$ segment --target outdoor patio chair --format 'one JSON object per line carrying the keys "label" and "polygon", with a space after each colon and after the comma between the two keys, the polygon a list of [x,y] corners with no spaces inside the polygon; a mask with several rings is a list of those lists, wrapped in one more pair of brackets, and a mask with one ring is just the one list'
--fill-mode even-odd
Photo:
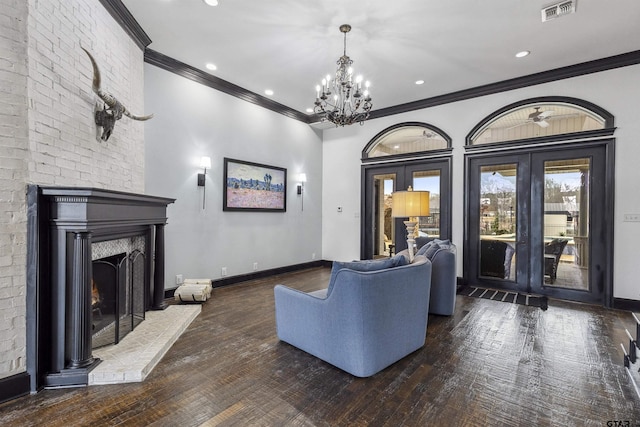
{"label": "outdoor patio chair", "polygon": [[544,248],[545,259],[544,268],[545,279],[548,276],[549,283],[553,284],[557,277],[557,270],[561,256],[568,241],[568,239],[564,239],[554,238],[551,242],[545,243]]}

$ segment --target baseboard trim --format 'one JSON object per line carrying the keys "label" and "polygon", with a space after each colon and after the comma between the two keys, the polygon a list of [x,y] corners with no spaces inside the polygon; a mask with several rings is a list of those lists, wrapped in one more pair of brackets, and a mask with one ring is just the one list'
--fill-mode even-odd
{"label": "baseboard trim", "polygon": [[636,312],[640,312],[640,300],[635,300],[619,298],[614,298],[613,304],[613,308],[623,310]]}
{"label": "baseboard trim", "polygon": [[[212,286],[215,288],[227,286],[247,281],[265,278],[276,275],[312,268],[321,267],[331,267],[332,263],[331,261],[321,260],[269,269],[256,272],[217,279],[212,280]],[[165,289],[165,298],[173,299],[176,287],[172,289]]]}
{"label": "baseboard trim", "polygon": [[246,281],[266,278],[275,275],[287,273],[306,269],[325,266],[325,261],[321,260],[305,263],[292,265],[245,274],[218,279],[212,281],[213,288],[226,286]]}
{"label": "baseboard trim", "polygon": [[30,393],[30,375],[26,372],[16,374],[6,378],[0,379],[0,403],[1,403],[26,395]]}

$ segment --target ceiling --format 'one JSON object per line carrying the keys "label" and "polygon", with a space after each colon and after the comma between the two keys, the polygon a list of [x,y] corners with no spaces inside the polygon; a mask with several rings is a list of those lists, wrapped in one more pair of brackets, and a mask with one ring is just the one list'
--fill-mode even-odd
{"label": "ceiling", "polygon": [[[350,24],[353,28],[347,37],[347,53],[354,62],[355,73],[370,79],[374,110],[384,108],[628,52],[640,50],[640,0],[577,0],[577,12],[541,23],[541,9],[554,3],[546,0],[396,0],[392,1],[376,0],[219,0],[219,6],[209,7],[201,0],[121,0],[152,40],[148,48],[306,114],[315,99],[315,87],[327,73],[334,75],[337,60],[343,51],[343,36],[338,29],[341,24]],[[518,60],[514,55],[524,49],[532,53]],[[210,71],[204,66],[208,63],[216,64],[218,70]],[[264,95],[265,88],[273,90],[273,96]],[[425,80],[423,85],[415,85],[416,80]]]}

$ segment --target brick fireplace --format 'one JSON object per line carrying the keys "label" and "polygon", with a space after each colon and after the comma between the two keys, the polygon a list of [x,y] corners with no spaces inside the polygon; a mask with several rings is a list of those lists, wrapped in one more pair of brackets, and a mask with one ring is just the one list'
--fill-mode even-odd
{"label": "brick fireplace", "polygon": [[[109,335],[106,344],[117,343],[123,334],[131,330],[144,319],[144,311],[164,309],[164,228],[167,219],[166,208],[174,199],[90,188],[48,187],[31,185],[28,189],[27,346],[28,371],[31,379],[31,390],[36,391],[44,387],[62,387],[87,385],[89,372],[101,361],[92,355],[92,349],[103,344],[97,341],[98,336]],[[103,322],[112,316],[114,320],[110,324]],[[116,332],[103,332],[110,328]],[[110,264],[114,272],[110,275]]]}

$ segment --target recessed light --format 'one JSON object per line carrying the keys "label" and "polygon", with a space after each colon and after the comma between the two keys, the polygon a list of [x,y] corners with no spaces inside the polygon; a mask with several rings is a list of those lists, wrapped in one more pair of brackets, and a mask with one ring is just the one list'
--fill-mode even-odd
{"label": "recessed light", "polygon": [[414,83],[417,85],[421,85],[425,83],[425,81],[423,80],[418,80]]}
{"label": "recessed light", "polygon": [[207,63],[206,66],[206,68],[213,71],[217,70],[217,66],[215,64],[211,63]]}
{"label": "recessed light", "polygon": [[515,54],[516,58],[522,58],[528,56],[530,53],[530,51],[528,51],[524,50],[526,51],[521,51]]}
{"label": "recessed light", "polygon": [[266,95],[271,96],[274,94],[274,91],[270,89],[266,89],[264,92]]}
{"label": "recessed light", "polygon": [[394,149],[398,149],[401,147],[398,145],[394,145],[393,147]]}
{"label": "recessed light", "polygon": [[307,108],[306,111],[308,113],[312,113],[314,112],[313,108]]}
{"label": "recessed light", "polygon": [[210,6],[216,6],[218,5],[218,1],[216,0],[203,0],[205,4],[209,5]]}

